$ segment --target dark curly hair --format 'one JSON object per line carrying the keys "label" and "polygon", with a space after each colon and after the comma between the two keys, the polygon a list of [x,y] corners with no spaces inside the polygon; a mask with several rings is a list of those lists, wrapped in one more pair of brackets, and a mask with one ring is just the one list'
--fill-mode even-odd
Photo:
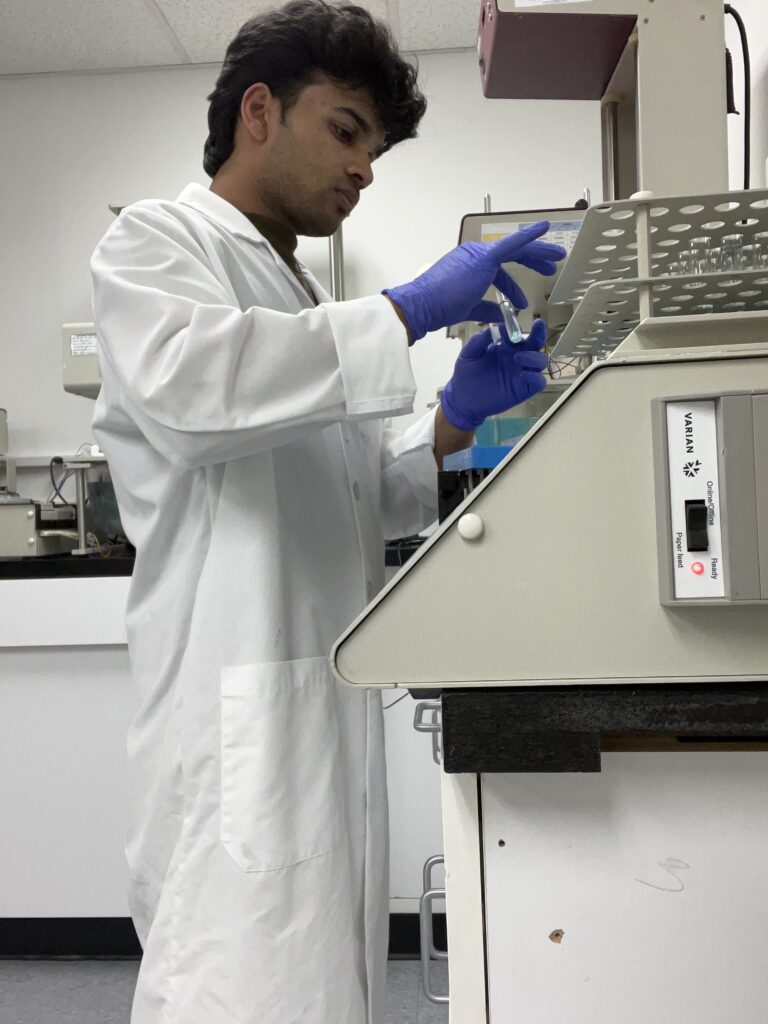
{"label": "dark curly hair", "polygon": [[426,109],[426,100],[418,89],[416,68],[401,58],[388,27],[357,5],[332,6],[324,0],[294,0],[281,8],[255,17],[245,23],[229,46],[214,90],[208,98],[210,102],[208,117],[209,135],[205,143],[203,167],[212,178],[232,153],[243,93],[254,83],[265,82],[281,103],[284,115],[296,101],[302,90],[322,75],[351,88],[366,88],[370,94],[384,129],[385,150],[406,139],[415,137],[419,123]]}

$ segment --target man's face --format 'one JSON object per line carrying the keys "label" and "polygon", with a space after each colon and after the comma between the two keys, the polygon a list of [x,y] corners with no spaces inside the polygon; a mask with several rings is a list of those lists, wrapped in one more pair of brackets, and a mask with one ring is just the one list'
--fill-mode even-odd
{"label": "man's face", "polygon": [[306,87],[281,121],[277,123],[258,180],[259,193],[277,217],[290,225],[297,234],[312,236],[327,236],[333,233],[358,202],[360,191],[373,181],[372,164],[384,146],[384,134],[369,94],[365,89],[346,89],[324,79]]}

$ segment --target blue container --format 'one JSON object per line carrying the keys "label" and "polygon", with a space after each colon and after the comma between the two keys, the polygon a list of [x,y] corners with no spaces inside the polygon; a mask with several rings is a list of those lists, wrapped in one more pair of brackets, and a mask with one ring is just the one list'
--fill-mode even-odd
{"label": "blue container", "polygon": [[476,445],[509,445],[515,442],[532,428],[538,420],[538,417],[507,418],[503,417],[489,417],[476,431],[475,435]]}

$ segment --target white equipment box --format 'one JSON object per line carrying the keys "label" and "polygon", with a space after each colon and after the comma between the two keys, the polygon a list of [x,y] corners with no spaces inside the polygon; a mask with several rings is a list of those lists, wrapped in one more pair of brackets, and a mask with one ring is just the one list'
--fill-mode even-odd
{"label": "white equipment box", "polygon": [[[707,222],[716,239],[730,230],[764,231],[768,193],[638,198],[591,208],[550,300],[579,303],[559,343],[566,355],[598,358],[412,558],[335,645],[332,662],[339,678],[351,685],[442,690],[444,769],[442,779],[448,924],[451,1024],[541,1024],[558,1019],[574,1024],[672,1024],[729,1019],[763,1021],[768,1001],[761,922],[768,906],[768,806],[764,798],[768,743],[768,270],[673,278],[662,254]],[[716,312],[686,313],[699,302]]]}

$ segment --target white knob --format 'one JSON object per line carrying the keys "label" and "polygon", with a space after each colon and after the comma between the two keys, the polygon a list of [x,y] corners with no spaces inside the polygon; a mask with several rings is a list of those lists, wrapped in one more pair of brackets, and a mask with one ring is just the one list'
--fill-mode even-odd
{"label": "white knob", "polygon": [[27,512],[27,518],[30,519],[34,518],[34,512],[30,510],[30,511]]}
{"label": "white knob", "polygon": [[458,526],[458,530],[461,537],[466,540],[472,541],[480,539],[484,532],[484,523],[482,518],[478,515],[474,513],[466,513],[459,519]]}
{"label": "white knob", "polygon": [[34,537],[30,537],[32,538],[28,538],[28,545],[30,546],[34,546],[36,542]]}

